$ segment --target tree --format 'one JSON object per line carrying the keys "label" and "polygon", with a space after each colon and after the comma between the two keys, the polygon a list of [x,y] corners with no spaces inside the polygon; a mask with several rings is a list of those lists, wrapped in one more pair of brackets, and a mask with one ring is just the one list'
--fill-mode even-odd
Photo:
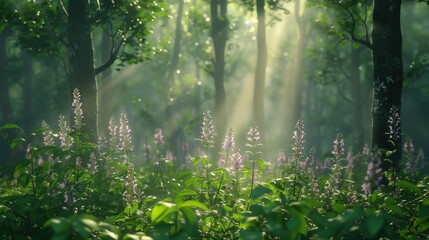
{"label": "tree", "polygon": [[227,12],[228,0],[210,0],[211,24],[211,35],[214,47],[215,58],[214,61],[214,69],[213,76],[214,74],[215,96],[215,124],[218,130],[217,130],[219,139],[222,139],[224,133],[226,128],[226,108],[225,104],[226,100],[226,93],[224,85],[225,61],[225,49],[227,40],[228,32],[228,23]]}
{"label": "tree", "polygon": [[267,61],[267,47],[266,38],[265,15],[265,0],[256,0],[256,9],[258,22],[257,27],[257,62],[256,67],[254,84],[253,103],[253,117],[259,129],[262,140],[264,142],[264,119],[265,115],[264,106],[264,99],[265,81]]}
{"label": "tree", "polygon": [[[349,39],[357,43],[364,45],[372,51],[373,75],[372,132],[371,130],[372,147],[379,149],[385,153],[386,161],[383,161],[382,166],[383,171],[397,167],[401,156],[401,137],[400,120],[403,77],[402,54],[402,38],[400,22],[401,0],[385,1],[374,1],[372,23],[373,27],[371,36],[370,37],[367,21],[370,1],[344,1],[340,2],[328,0],[325,0],[321,3],[335,10],[339,14],[337,22],[340,27],[338,33],[341,37]],[[361,34],[357,34],[360,30]]]}
{"label": "tree", "polygon": [[394,0],[390,1],[374,1],[373,14],[373,29],[372,33],[374,74],[374,96],[372,110],[373,125],[372,130],[372,146],[390,152],[388,156],[389,161],[383,161],[382,166],[382,170],[387,170],[393,167],[397,167],[401,156],[401,133],[400,124],[401,103],[403,79],[402,46],[402,38],[400,21],[401,5],[401,0]]}
{"label": "tree", "polygon": [[7,49],[7,40],[10,34],[11,29],[11,25],[10,18],[12,18],[11,13],[11,5],[9,1],[1,1],[0,4],[0,101],[2,112],[2,118],[4,118],[0,120],[1,123],[12,123],[14,119],[13,115],[12,106],[9,93],[9,84],[7,56],[6,47]]}
{"label": "tree", "polygon": [[[62,58],[67,55],[66,65],[67,76],[70,93],[76,88],[80,90],[82,95],[83,109],[85,117],[83,131],[88,133],[91,141],[96,141],[97,137],[98,113],[97,101],[98,95],[96,75],[109,68],[119,59],[120,65],[138,63],[148,58],[151,48],[146,40],[150,33],[150,24],[161,11],[163,2],[157,1],[135,1],[125,0],[111,1],[107,0],[101,1],[73,0],[66,4],[61,1],[28,2],[24,7],[20,8],[20,45],[34,54],[47,54]],[[94,63],[93,30],[101,28],[108,32],[111,44],[110,54],[107,60],[96,68]]]}

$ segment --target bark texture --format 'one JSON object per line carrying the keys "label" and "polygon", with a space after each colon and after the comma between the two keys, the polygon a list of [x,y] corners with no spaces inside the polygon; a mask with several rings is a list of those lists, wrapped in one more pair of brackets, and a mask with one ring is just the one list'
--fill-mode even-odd
{"label": "bark texture", "polygon": [[[373,48],[374,80],[374,91],[372,111],[372,147],[376,147],[384,151],[394,151],[392,155],[387,155],[388,160],[382,162],[382,170],[387,170],[396,167],[401,156],[401,140],[400,123],[392,128],[394,129],[389,129],[389,120],[392,108],[397,108],[397,114],[394,118],[400,118],[403,77],[402,48],[402,40],[400,22],[401,4],[401,0],[378,0],[374,1],[373,22],[373,34],[372,32]],[[393,132],[393,136],[389,132]]]}
{"label": "bark texture", "polygon": [[68,47],[69,61],[68,78],[71,94],[76,87],[81,92],[84,118],[83,121],[84,125],[82,131],[89,134],[90,141],[97,142],[98,115],[97,85],[94,68],[94,55],[91,31],[89,20],[88,1],[86,0],[74,0],[72,1],[68,1],[68,12],[69,16],[68,21]]}

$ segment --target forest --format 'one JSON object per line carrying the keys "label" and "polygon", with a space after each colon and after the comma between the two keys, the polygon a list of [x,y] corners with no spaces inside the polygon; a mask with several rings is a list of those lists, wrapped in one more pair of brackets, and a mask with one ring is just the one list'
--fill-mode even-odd
{"label": "forest", "polygon": [[80,0],[0,0],[0,239],[245,239],[429,239],[429,165],[426,155],[429,149],[429,65],[429,0]]}

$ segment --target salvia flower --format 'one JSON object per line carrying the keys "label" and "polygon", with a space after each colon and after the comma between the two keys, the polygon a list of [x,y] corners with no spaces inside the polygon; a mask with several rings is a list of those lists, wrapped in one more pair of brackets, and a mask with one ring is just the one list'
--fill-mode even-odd
{"label": "salvia flower", "polygon": [[60,147],[67,149],[69,149],[73,144],[73,139],[68,135],[71,131],[65,119],[65,116],[61,115],[59,117],[59,130],[58,136],[60,140]]}
{"label": "salvia flower", "polygon": [[155,131],[154,139],[154,143],[160,148],[164,145],[164,138],[163,133],[161,128],[157,128]]}
{"label": "salvia flower", "polygon": [[203,114],[203,120],[201,128],[201,140],[204,146],[207,147],[212,146],[215,132],[214,134],[214,127],[211,116],[210,111],[205,111]]}
{"label": "salvia flower", "polygon": [[43,140],[44,145],[47,146],[54,146],[55,144],[53,137],[53,132],[51,128],[49,126],[45,121],[42,121],[42,128],[43,128],[46,130],[42,132]]}
{"label": "salvia flower", "polygon": [[372,193],[372,189],[376,189],[381,186],[382,179],[381,158],[380,154],[381,153],[377,152],[375,153],[371,153],[370,156],[371,160],[368,164],[367,168],[367,172],[362,187],[364,194],[368,196],[368,195]]}
{"label": "salvia flower", "polygon": [[332,153],[337,161],[339,159],[344,155],[344,140],[341,133],[337,133],[337,135],[333,143],[332,149]]}
{"label": "salvia flower", "polygon": [[227,133],[224,140],[222,147],[223,150],[228,151],[235,149],[235,140],[234,133],[231,127],[227,132]]}
{"label": "salvia flower", "polygon": [[247,139],[249,143],[252,146],[257,146],[260,140],[260,134],[257,127],[256,123],[254,123],[251,127],[247,134]]}
{"label": "salvia flower", "polygon": [[108,141],[106,135],[102,132],[101,132],[98,137],[98,138],[97,142],[101,150],[106,150],[108,146]]}
{"label": "salvia flower", "polygon": [[403,150],[403,152],[407,154],[414,154],[414,146],[411,138],[407,137],[404,143]]}
{"label": "salvia flower", "polygon": [[123,199],[125,203],[129,206],[138,201],[137,187],[137,182],[134,175],[134,168],[133,164],[129,163],[128,164],[128,169],[126,177],[124,183],[125,181],[125,190],[123,194]]}
{"label": "salvia flower", "polygon": [[117,147],[119,135],[118,132],[118,126],[116,125],[116,121],[114,116],[111,116],[110,120],[109,121],[108,128],[110,137],[109,141],[110,147],[111,150],[115,150]]}
{"label": "salvia flower", "polygon": [[240,152],[240,150],[239,148],[235,148],[233,153],[231,157],[231,160],[232,170],[237,173],[238,172],[240,171],[243,166],[243,157]]}
{"label": "salvia flower", "polygon": [[286,156],[284,152],[284,149],[280,149],[277,156],[277,160],[280,166],[281,165],[285,165],[287,162]]}
{"label": "salvia flower", "polygon": [[90,155],[90,159],[86,169],[88,173],[92,174],[90,175],[95,175],[98,171],[98,166],[97,159],[95,153],[91,153]]}
{"label": "salvia flower", "polygon": [[389,113],[388,124],[389,132],[386,134],[388,134],[390,139],[394,142],[400,139],[401,130],[400,127],[400,120],[399,111],[398,107],[394,105],[395,106],[392,106]]}
{"label": "salvia flower", "polygon": [[292,148],[294,156],[294,161],[297,161],[303,156],[305,139],[304,124],[302,120],[298,120],[295,126],[295,130],[293,133],[292,141],[293,140]]}
{"label": "salvia flower", "polygon": [[119,150],[126,152],[132,151],[133,148],[132,143],[131,135],[131,131],[128,124],[128,120],[126,114],[122,113],[120,116],[119,131]]}
{"label": "salvia flower", "polygon": [[73,94],[73,100],[72,105],[74,118],[75,128],[78,130],[80,130],[82,126],[82,119],[84,118],[83,113],[81,99],[81,95],[78,89],[74,89]]}

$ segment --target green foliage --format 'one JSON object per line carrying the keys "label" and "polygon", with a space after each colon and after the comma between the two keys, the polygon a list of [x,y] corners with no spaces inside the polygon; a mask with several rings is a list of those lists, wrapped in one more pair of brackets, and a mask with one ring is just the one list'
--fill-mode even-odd
{"label": "green foliage", "polygon": [[[75,130],[65,135],[57,134],[48,126],[38,129],[27,136],[15,123],[0,126],[0,131],[13,130],[20,132],[19,137],[10,141],[10,147],[28,149],[25,158],[13,165],[1,169],[0,194],[0,229],[2,239],[26,238],[77,239],[396,239],[427,239],[429,227],[429,177],[416,172],[412,174],[406,171],[394,173],[386,172],[385,177],[397,176],[388,185],[371,187],[371,193],[359,190],[365,180],[361,174],[350,174],[357,169],[365,169],[366,164],[375,161],[373,154],[359,154],[353,168],[343,157],[341,134],[334,142],[336,147],[324,170],[320,172],[321,162],[314,159],[314,151],[293,153],[290,161],[272,165],[267,161],[257,158],[256,141],[251,142],[248,161],[241,166],[237,165],[237,148],[232,155],[226,148],[223,162],[216,163],[203,154],[193,158],[183,165],[171,160],[166,149],[159,145],[153,145],[154,152],[146,157],[146,162],[134,165],[131,154],[112,133],[105,143],[97,144],[86,142],[85,134]],[[297,141],[293,148],[303,150]],[[255,141],[258,135],[250,130]]]}

